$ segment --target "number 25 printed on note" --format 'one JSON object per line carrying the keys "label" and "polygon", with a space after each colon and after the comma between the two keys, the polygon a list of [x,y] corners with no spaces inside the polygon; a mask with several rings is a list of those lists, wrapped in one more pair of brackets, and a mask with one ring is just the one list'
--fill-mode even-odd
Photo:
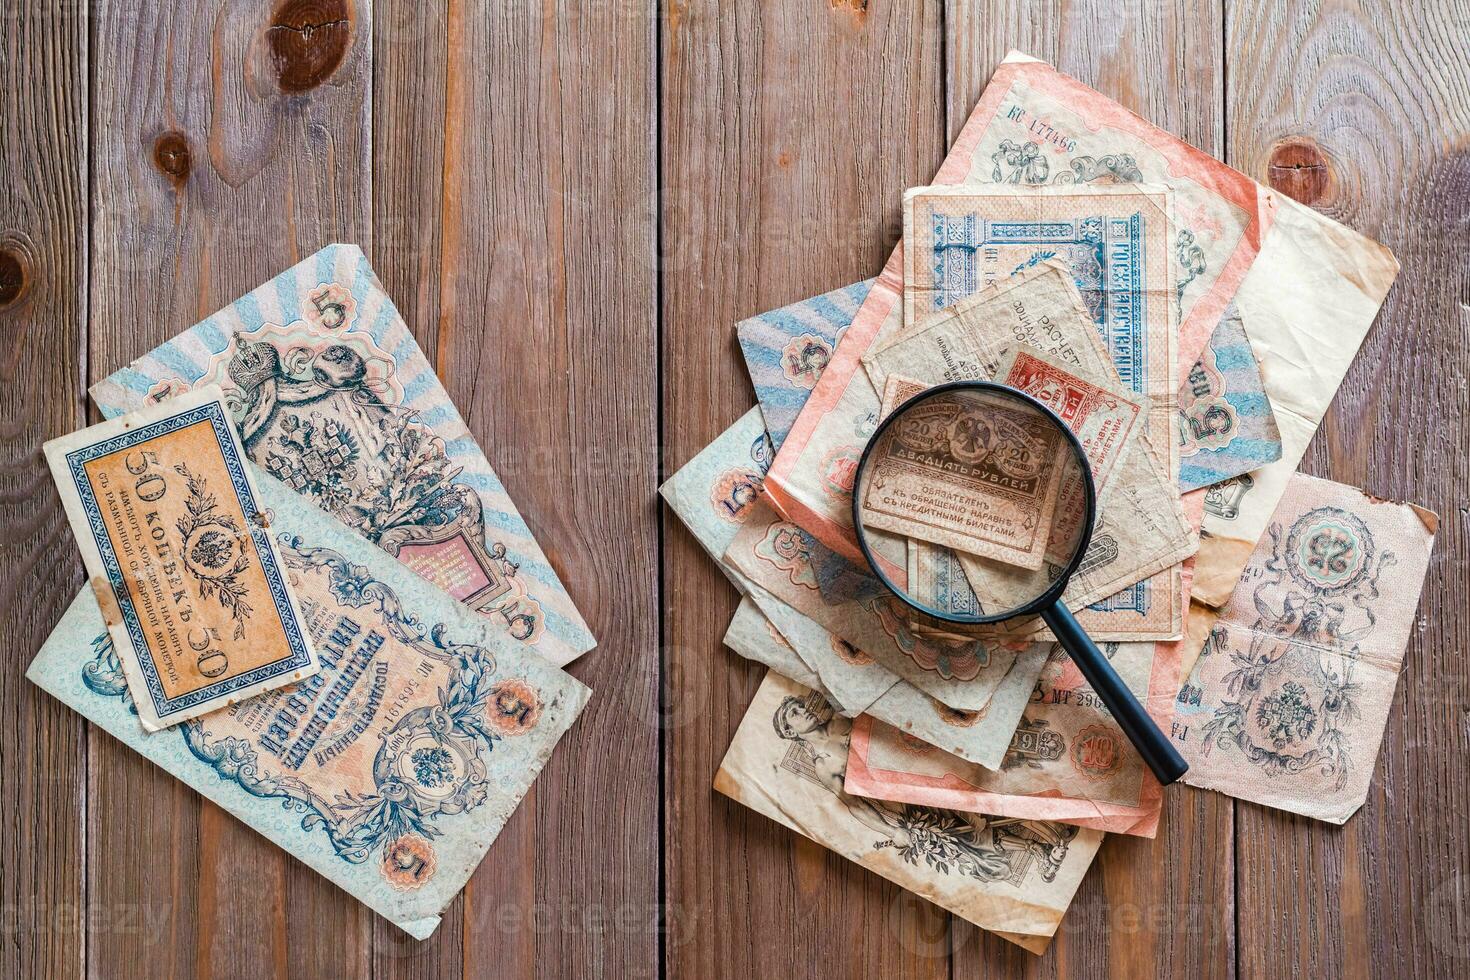
{"label": "number 25 printed on note", "polygon": [[270,536],[259,524],[257,497],[231,417],[218,387],[207,387],[52,441],[44,447],[93,588],[121,660],[143,727],[155,731],[316,673],[319,664]]}

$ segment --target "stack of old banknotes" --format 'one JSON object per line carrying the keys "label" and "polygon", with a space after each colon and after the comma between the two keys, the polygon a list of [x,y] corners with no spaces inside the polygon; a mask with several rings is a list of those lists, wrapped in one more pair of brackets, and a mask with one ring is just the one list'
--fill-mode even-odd
{"label": "stack of old banknotes", "polygon": [[98,383],[90,393],[108,422],[51,441],[45,449],[90,578],[27,671],[35,683],[418,938],[429,936],[586,702],[590,692],[560,668],[596,642],[359,248],[332,244]]}
{"label": "stack of old banknotes", "polygon": [[[758,403],[664,485],[662,494],[743,595],[724,643],[770,668],[716,776],[716,789],[981,926],[1038,953],[1046,947],[1107,832],[1154,837],[1165,794],[1060,647],[1044,640],[977,638],[913,628],[904,605],[871,577],[852,536],[852,482],[858,458],[880,419],[911,394],[943,382],[992,378],[1023,387],[1062,380],[1139,406],[1140,432],[1125,450],[1092,462],[1102,503],[1090,547],[1065,596],[1111,663],[1190,764],[1186,783],[1340,824],[1364,803],[1435,535],[1434,514],[1294,471],[1390,288],[1398,266],[1387,249],[1248,178],[1040,61],[1013,52],[996,72],[931,184],[903,192],[903,240],[876,278],[743,320],[736,328]],[[963,553],[909,541],[907,588],[935,607],[962,610],[973,601]],[[1018,355],[1049,368],[1017,373]]]}

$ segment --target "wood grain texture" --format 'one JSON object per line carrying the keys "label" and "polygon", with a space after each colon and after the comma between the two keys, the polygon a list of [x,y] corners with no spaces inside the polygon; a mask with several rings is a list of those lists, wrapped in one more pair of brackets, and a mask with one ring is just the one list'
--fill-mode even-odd
{"label": "wood grain texture", "polygon": [[430,362],[435,362],[437,350],[441,229],[443,221],[444,139],[448,121],[445,116],[448,10],[444,5],[413,0],[377,0],[373,8],[372,245],[367,257]]}
{"label": "wood grain texture", "polygon": [[[1470,611],[1466,611],[1470,331],[1470,1],[1319,2],[883,2],[500,4],[487,0],[99,3],[7,4],[0,13],[0,405],[0,619],[17,653],[0,677],[0,976],[747,977],[786,976],[1458,976],[1470,972]],[[1395,249],[1404,271],[1304,462],[1304,470],[1430,506],[1443,518],[1423,602],[1366,807],[1341,829],[1184,787],[1172,788],[1157,841],[1110,837],[1047,955],[1036,959],[713,793],[710,782],[762,673],[720,646],[736,595],[677,520],[652,502],[653,488],[753,403],[733,332],[737,319],[875,274],[898,235],[900,190],[927,181],[1001,58],[1012,47],[1049,60],[1174,133]],[[38,447],[86,421],[84,388],[331,240],[360,242],[601,642],[571,670],[595,689],[592,701],[431,941],[417,943],[23,681],[23,667],[75,593],[81,571]]]}
{"label": "wood grain texture", "polygon": [[[367,241],[371,10],[364,4],[283,2],[277,6],[180,2],[147,5],[101,2],[94,13],[92,237],[88,381],[104,377],[330,241]],[[365,968],[373,916],[255,833],[112,740],[93,731],[89,788],[87,875],[90,900],[104,906],[146,901],[159,923],[149,932],[113,937],[88,962],[93,976],[233,976],[326,975]],[[311,935],[288,923],[313,922]]]}
{"label": "wood grain texture", "polygon": [[[86,794],[86,723],[23,678],[28,664],[82,581],[79,559],[41,451],[42,442],[75,429],[85,419],[80,400],[86,307],[87,85],[87,30],[85,8],[6,5],[0,9],[0,310],[0,564],[0,616],[9,653],[0,672],[0,802],[4,815],[0,839],[0,976],[76,976],[87,952],[80,926],[87,908],[82,847]],[[139,922],[119,906],[98,909],[99,931],[132,928]]]}
{"label": "wood grain texture", "polygon": [[[645,492],[657,483],[657,386],[654,10],[637,4],[540,5],[458,2],[447,5],[441,255],[430,277],[439,287],[435,366],[439,374],[600,643],[570,669],[594,690],[592,700],[471,880],[462,898],[463,968],[470,974],[652,976],[657,971],[659,740],[656,718],[658,559],[655,514]],[[411,138],[417,120],[399,119],[399,131]]]}
{"label": "wood grain texture", "polygon": [[[1470,618],[1463,597],[1470,546],[1467,541],[1466,374],[1470,361],[1470,173],[1470,3],[1338,4],[1227,3],[1228,161],[1391,247],[1402,265],[1400,276],[1304,460],[1303,471],[1357,485],[1379,496],[1414,500],[1442,517],[1418,618],[1365,807],[1341,829],[1243,803],[1237,805],[1240,970],[1248,976],[1284,966],[1302,975],[1444,977],[1470,972],[1470,848],[1463,814],[1470,811],[1470,669],[1462,652],[1470,645]],[[1283,164],[1326,163],[1318,173],[1281,170]]]}
{"label": "wood grain texture", "polygon": [[[1051,949],[1041,960],[1016,952],[1008,943],[957,921],[954,975],[973,975],[999,968],[1016,975],[1071,977],[1130,976],[1226,977],[1234,971],[1233,808],[1229,800],[1181,786],[1169,789],[1159,836],[1154,841],[1113,835],[1106,839],[1093,869],[1084,881]],[[1219,4],[1140,4],[1051,2],[1026,6],[951,4],[947,11],[948,129],[956,136],[1000,60],[1013,48],[1048,61],[1165,129],[1217,156],[1224,151],[1223,59]]]}
{"label": "wood grain texture", "polygon": [[[669,475],[754,403],[733,332],[738,319],[876,274],[898,236],[900,191],[929,179],[943,155],[940,10],[933,3],[734,5],[695,1],[667,5],[662,44],[663,467]],[[948,949],[945,917],[898,888],[713,792],[712,779],[762,673],[721,647],[735,603],[735,593],[676,518],[666,517],[664,554],[665,786],[665,865],[670,923],[666,975],[677,978],[799,976],[947,977]]]}

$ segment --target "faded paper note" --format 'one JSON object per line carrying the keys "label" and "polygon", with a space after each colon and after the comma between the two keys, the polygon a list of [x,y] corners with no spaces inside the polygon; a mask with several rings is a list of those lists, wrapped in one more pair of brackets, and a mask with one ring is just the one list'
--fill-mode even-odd
{"label": "faded paper note", "polygon": [[1281,458],[1281,437],[1269,400],[1264,391],[1260,370],[1237,308],[1233,303],[1222,317],[1202,355],[1183,380],[1179,394],[1178,423],[1181,464],[1179,490],[1190,491],[1243,474]]}
{"label": "faded paper note", "polygon": [[1080,82],[1035,59],[1012,51],[997,69],[973,111],[959,142],[974,141],[971,170],[956,182],[1065,187],[1152,183],[1168,186],[1173,194],[1171,249],[1174,259],[1174,286],[1181,312],[1177,362],[1181,376],[1195,361],[1256,254],[1273,205],[1260,186],[1241,173],[1157,127]]}
{"label": "faded paper note", "polygon": [[1247,335],[1260,364],[1263,384],[1279,428],[1282,447],[1279,460],[1222,484],[1195,491],[1205,497],[1205,518],[1196,575],[1195,597],[1209,605],[1221,605],[1231,596],[1237,580],[1344,377],[1397,274],[1398,264],[1388,249],[1294,201],[1278,197],[1279,208],[1257,263],[1252,267],[1237,297]]}
{"label": "faded paper note", "polygon": [[831,701],[821,683],[820,678],[805,663],[786,639],[749,596],[743,596],[723,638],[724,645],[744,658],[764,665],[803,686],[814,689]]}
{"label": "faded paper note", "polygon": [[[901,679],[868,706],[864,713],[955,756],[989,768],[999,767],[1023,709],[1034,695],[1036,679],[1047,656],[1047,648],[1039,645],[1025,648],[984,709],[972,712],[957,711],[931,698]],[[742,601],[724,641],[738,653],[799,682],[803,671],[815,678],[785,634],[752,603]],[[830,634],[825,635],[838,657],[860,667],[871,665],[871,658]],[[795,673],[787,674],[774,666],[777,661],[796,659]],[[826,699],[844,715],[853,717],[830,698]],[[821,691],[820,680],[813,684],[802,684]]]}
{"label": "faded paper note", "polygon": [[[1178,377],[1176,367],[1178,326],[1173,253],[1169,245],[1171,193],[1163,186],[1131,184],[1051,187],[974,186],[913,188],[905,194],[904,285],[905,334],[945,318],[944,309],[960,304],[984,287],[1053,258],[1061,262],[1075,283],[1124,387],[1147,398],[1152,409],[1145,432],[1173,475],[1178,462],[1174,436]],[[1034,346],[1048,351],[1053,345],[1043,342]]]}
{"label": "faded paper note", "polygon": [[154,732],[318,673],[319,660],[275,542],[265,528],[260,497],[219,387],[205,386],[165,405],[154,405],[45,443],[45,452],[98,602],[143,727]]}
{"label": "faded paper note", "polygon": [[[770,453],[770,444],[760,409],[751,409],[682,467],[659,489],[662,496],[741,593],[747,596],[779,631],[843,712],[855,716],[900,680],[898,676],[839,640],[724,560],[724,553],[757,503]],[[780,652],[763,648],[761,660],[774,668]]]}
{"label": "faded paper note", "polygon": [[357,246],[336,244],[326,247],[93,386],[90,393],[107,418],[209,383],[221,386],[250,460],[459,600],[490,618],[502,631],[560,665],[594,646],[595,640],[437,376]]}
{"label": "faded paper note", "polygon": [[1174,739],[1190,767],[1184,782],[1333,823],[1344,823],[1365,801],[1415,615],[1437,527],[1436,515],[1412,505],[1379,500],[1351,487],[1298,474],[1290,482],[1228,605],[1222,611],[1178,700]]}
{"label": "faded paper note", "polygon": [[[1176,272],[1172,287],[1181,311],[1175,377],[1192,366],[1257,252],[1272,209],[1272,196],[1248,178],[1153,126],[1103,96],[1041,62],[1014,53],[999,67],[933,181],[937,185],[991,182],[1008,185],[1143,181],[1167,185],[1175,194],[1173,239],[1169,243]],[[876,338],[902,329],[903,248],[896,249],[843,338],[772,468],[769,484],[773,500],[785,516],[802,524],[833,549],[850,548],[850,526],[841,478],[851,451],[860,448],[877,405],[877,394],[857,363]]]}
{"label": "faded paper note", "polygon": [[[327,515],[305,498],[257,471],[255,477],[276,541],[321,659],[321,671],[293,687],[274,690],[164,731],[146,735],[139,726],[118,657],[90,591],[80,594],[26,672],[29,679],[418,939],[430,935],[589,698],[587,688]],[[93,820],[135,820],[135,815],[100,811]],[[157,885],[167,888],[165,867]]]}
{"label": "faded paper note", "polygon": [[1053,936],[1102,839],[1100,832],[1066,825],[989,817],[871,800],[849,795],[843,789],[851,722],[834,714],[818,695],[775,674],[768,674],[740,726],[715,779],[716,790],[983,928],[1011,934],[1033,952],[1045,947],[1033,941]]}
{"label": "faded paper note", "polygon": [[765,424],[774,446],[778,450],[832,355],[838,341],[870,289],[872,279],[835,290],[742,320],[737,325],[737,336]]}
{"label": "faded paper note", "polygon": [[909,609],[892,595],[864,602],[851,600],[829,605],[822,597],[813,577],[807,532],[776,515],[762,497],[727,549],[723,559],[773,596],[812,619],[906,681],[952,708],[970,712],[984,708],[1015,662],[1018,653],[1030,644],[1012,639],[971,639],[939,638],[914,630]]}
{"label": "faded paper note", "polygon": [[[1167,184],[1174,193],[1181,324],[1178,362],[1185,373],[1192,367],[1233,296],[1238,304],[1282,438],[1279,459],[1220,487],[1197,491],[1209,497],[1195,584],[1195,597],[1214,607],[1225,602],[1397,274],[1397,262],[1383,246],[1262,185],[1136,116],[1104,95],[1034,59],[1012,51],[992,78],[958,142],[964,144],[974,126],[973,171],[964,179],[1036,184],[1090,181],[1149,181]],[[871,319],[860,310],[849,337],[866,337]],[[782,487],[787,467],[778,461],[773,485]],[[874,305],[883,297],[881,279],[868,301]]]}
{"label": "faded paper note", "polygon": [[980,710],[958,711],[937,702],[888,671],[871,656],[771,594],[719,557],[751,510],[768,446],[759,412],[751,410],[691,460],[661,487],[663,497],[745,597],[725,639],[734,651],[793,677],[809,676],[832,694],[828,700],[849,717],[865,711],[982,765],[998,765],[1046,657],[1046,645],[1025,644]]}
{"label": "faded paper note", "polygon": [[[855,722],[846,780],[847,792],[876,798],[1029,819],[1051,819],[1107,831],[1154,837],[1163,792],[1132,746],[1067,655],[1058,649],[1051,657],[999,766],[987,769],[964,761],[865,715]],[[1166,730],[1172,717],[1173,690],[1178,684],[1177,644],[1103,644],[1103,652],[1123,680]]]}

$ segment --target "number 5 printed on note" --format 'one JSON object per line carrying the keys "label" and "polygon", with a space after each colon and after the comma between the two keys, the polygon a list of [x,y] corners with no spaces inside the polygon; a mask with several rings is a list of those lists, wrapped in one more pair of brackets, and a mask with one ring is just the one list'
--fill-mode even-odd
{"label": "number 5 printed on note", "polygon": [[318,662],[270,535],[259,525],[257,497],[233,423],[218,387],[207,387],[46,443],[44,449],[144,728],[158,730],[317,673]]}

